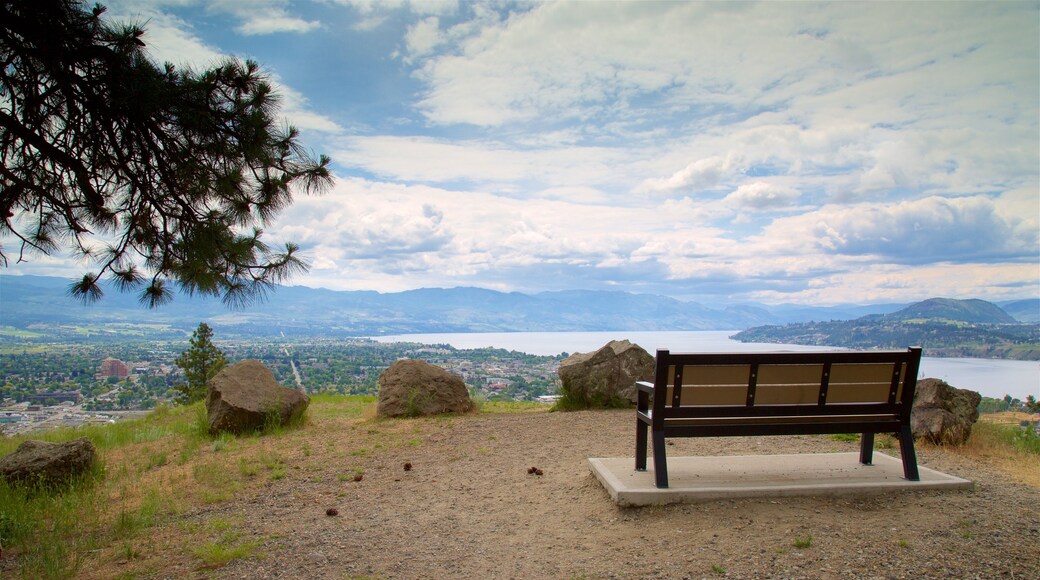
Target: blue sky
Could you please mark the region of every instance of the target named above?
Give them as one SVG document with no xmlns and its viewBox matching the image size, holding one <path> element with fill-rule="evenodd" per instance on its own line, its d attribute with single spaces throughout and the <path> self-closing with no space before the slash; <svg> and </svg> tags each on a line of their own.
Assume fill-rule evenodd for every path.
<svg viewBox="0 0 1040 580">
<path fill-rule="evenodd" d="M 145 22 L 149 49 L 155 59 L 198 68 L 226 55 L 257 60 L 277 82 L 287 119 L 301 129 L 305 146 L 331 156 L 337 184 L 323 197 L 302 196 L 265 229 L 269 241 L 294 240 L 303 247 L 312 269 L 292 283 L 316 287 L 394 291 L 423 287 L 475 286 L 506 291 L 597 289 L 661 294 L 708 303 L 756 301 L 819 304 L 913 301 L 935 296 L 1005 300 L 1040 296 L 1040 6 L 1037 2 L 929 3 L 440 2 L 353 0 L 109 0 L 109 18 Z M 61 256 L 10 267 L 23 273 L 74 275 L 90 268 Z"/>
</svg>

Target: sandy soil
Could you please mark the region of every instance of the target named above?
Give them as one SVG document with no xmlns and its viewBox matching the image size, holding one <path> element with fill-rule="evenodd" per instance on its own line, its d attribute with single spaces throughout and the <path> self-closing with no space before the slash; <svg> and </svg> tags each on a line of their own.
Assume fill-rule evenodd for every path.
<svg viewBox="0 0 1040 580">
<path fill-rule="evenodd" d="M 230 501 L 183 513 L 178 522 L 156 529 L 142 550 L 162 553 L 158 577 L 277 578 L 815 578 L 856 577 L 870 578 L 973 577 L 1040 578 L 1040 489 L 1013 482 L 974 461 L 929 446 L 919 446 L 920 464 L 975 481 L 975 491 L 901 492 L 876 497 L 755 499 L 643 508 L 618 509 L 588 469 L 587 457 L 632 456 L 635 430 L 632 410 L 599 412 L 486 414 L 412 420 L 314 419 L 306 429 L 278 440 L 289 467 L 287 476 L 238 494 Z M 760 454 L 857 451 L 857 444 L 835 441 L 825 436 L 677 440 L 669 449 L 671 455 Z M 251 557 L 207 570 L 184 542 L 182 529 L 218 518 L 234 522 L 238 533 L 259 543 Z M 110 578 L 120 571 L 117 563 L 84 575 Z M 796 547 L 794 542 L 812 537 L 809 547 Z M 531 466 L 542 470 L 542 476 L 528 473 Z"/>
</svg>

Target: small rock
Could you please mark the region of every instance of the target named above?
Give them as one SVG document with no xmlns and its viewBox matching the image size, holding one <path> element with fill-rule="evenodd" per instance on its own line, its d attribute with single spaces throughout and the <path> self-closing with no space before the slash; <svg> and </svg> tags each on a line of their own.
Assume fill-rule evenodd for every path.
<svg viewBox="0 0 1040 580">
<path fill-rule="evenodd" d="M 328 508 L 326 511 L 326 515 L 329 516 L 337 516 L 339 511 L 335 508 Z"/>
<path fill-rule="evenodd" d="M 66 482 L 72 478 L 88 471 L 95 462 L 96 450 L 91 441 L 85 437 L 63 443 L 29 440 L 20 444 L 16 450 L 0 459 L 0 477 L 10 483 L 26 483 L 39 481 L 51 484 L 58 484 Z"/>
</svg>

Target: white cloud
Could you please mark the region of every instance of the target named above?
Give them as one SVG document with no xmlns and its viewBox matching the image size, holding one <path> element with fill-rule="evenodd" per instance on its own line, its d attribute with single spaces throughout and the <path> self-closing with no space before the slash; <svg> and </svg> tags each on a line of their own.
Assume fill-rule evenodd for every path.
<svg viewBox="0 0 1040 580">
<path fill-rule="evenodd" d="M 276 90 L 281 99 L 282 108 L 281 112 L 296 128 L 311 130 L 331 134 L 343 133 L 345 129 L 334 120 L 313 110 L 310 106 L 309 100 L 300 92 L 281 81 L 277 75 L 273 75 L 276 82 Z"/>
<path fill-rule="evenodd" d="M 588 188 L 600 183 L 617 183 L 626 181 L 624 162 L 628 159 L 624 151 L 595 147 L 570 147 L 521 150 L 496 141 L 450 141 L 425 137 L 384 136 L 352 136 L 339 139 L 334 146 L 333 157 L 345 166 L 359 167 L 385 178 L 410 182 L 442 183 L 456 181 L 499 184 L 503 193 L 522 187 L 528 191 L 524 184 L 538 184 L 537 188 L 579 187 Z"/>
<path fill-rule="evenodd" d="M 951 198 L 934 196 L 918 200 L 901 202 L 893 205 L 871 204 L 858 204 L 847 206 L 828 206 L 801 215 L 777 219 L 763 232 L 762 239 L 783 239 L 783 247 L 788 251 L 812 253 L 821 251 L 851 256 L 882 256 L 889 260 L 906 263 L 960 262 L 984 262 L 996 258 L 1020 259 L 1040 255 L 1040 235 L 1035 220 L 1010 217 L 998 210 L 998 204 L 986 196 Z"/>
<path fill-rule="evenodd" d="M 242 23 L 235 30 L 246 35 L 261 35 L 285 32 L 296 33 L 305 33 L 321 26 L 319 21 L 308 21 L 276 12 L 262 15 L 255 15 L 244 18 Z"/>
<path fill-rule="evenodd" d="M 384 14 L 406 8 L 409 12 L 422 16 L 434 15 L 441 16 L 453 14 L 459 10 L 459 0 L 329 0 L 331 3 L 350 6 L 363 15 Z"/>
<path fill-rule="evenodd" d="M 670 192 L 678 190 L 699 190 L 717 187 L 725 174 L 729 174 L 736 169 L 735 154 L 724 158 L 716 156 L 697 160 L 666 178 L 651 178 L 644 181 L 637 190 L 645 192 L 663 191 Z"/>
<path fill-rule="evenodd" d="M 145 3 L 138 4 L 124 0 L 105 3 L 109 8 L 103 17 L 111 22 L 122 23 L 131 22 L 143 24 L 146 31 L 144 39 L 149 56 L 159 62 L 170 62 L 181 67 L 205 68 L 226 58 L 226 55 L 204 41 L 194 32 L 191 24 L 171 14 L 157 9 L 153 4 Z"/>
<path fill-rule="evenodd" d="M 644 190 L 682 188 L 718 177 L 696 163 L 732 158 L 773 160 L 782 170 L 805 174 L 846 172 L 850 175 L 831 194 L 866 197 L 895 188 L 957 189 L 968 194 L 1035 167 L 1037 59 L 1034 11 L 1021 5 L 980 6 L 959 4 L 878 5 L 867 11 L 855 4 L 741 5 L 678 3 L 616 3 L 594 11 L 579 3 L 548 3 L 503 20 L 486 20 L 458 40 L 455 48 L 431 54 L 418 73 L 428 88 L 418 107 L 435 123 L 507 128 L 524 124 L 541 131 L 594 121 L 587 138 L 615 130 L 630 140 L 637 126 L 668 127 L 664 140 L 659 133 L 631 145 L 658 147 L 674 158 L 687 142 L 698 149 L 656 175 L 645 175 Z"/>
<path fill-rule="evenodd" d="M 755 181 L 743 185 L 725 198 L 726 202 L 739 209 L 753 209 L 753 210 L 784 207 L 792 205 L 801 194 L 795 189 L 784 185 L 760 181 Z"/>
<path fill-rule="evenodd" d="M 748 298 L 769 303 L 790 302 L 822 305 L 856 303 L 864 304 L 873 303 L 911 302 L 940 296 L 966 299 L 982 297 L 992 301 L 1021 299 L 1024 287 L 1028 296 L 1036 292 L 1036 266 L 1029 264 L 955 264 L 943 263 L 910 268 L 900 264 L 874 263 L 814 277 L 803 288 L 792 291 L 767 287 L 749 292 Z"/>
<path fill-rule="evenodd" d="M 409 9 L 413 12 L 420 15 L 437 15 L 442 16 L 454 14 L 459 10 L 459 0 L 411 0 L 409 3 Z"/>
<path fill-rule="evenodd" d="M 428 54 L 443 41 L 440 31 L 439 19 L 433 15 L 420 21 L 409 28 L 405 38 L 406 44 L 409 54 L 409 62 L 415 58 Z"/>
<path fill-rule="evenodd" d="M 320 27 L 321 23 L 317 21 L 309 21 L 289 13 L 288 8 L 291 3 L 287 0 L 209 0 L 207 7 L 209 11 L 227 13 L 241 22 L 234 30 L 244 35 L 262 35 L 278 33 L 305 33 Z"/>
</svg>

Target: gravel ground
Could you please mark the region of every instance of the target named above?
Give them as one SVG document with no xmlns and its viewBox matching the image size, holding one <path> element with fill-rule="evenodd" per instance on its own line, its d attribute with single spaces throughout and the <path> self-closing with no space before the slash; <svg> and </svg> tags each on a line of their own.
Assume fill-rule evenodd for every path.
<svg viewBox="0 0 1040 580">
<path fill-rule="evenodd" d="M 278 440 L 289 467 L 287 476 L 241 492 L 230 501 L 183 513 L 179 522 L 153 529 L 143 548 L 145 558 L 162 562 L 145 576 L 240 578 L 931 578 L 1040 578 L 1040 489 L 1016 483 L 973 460 L 932 447 L 918 446 L 920 464 L 976 482 L 974 491 L 899 492 L 873 497 L 756 499 L 624 509 L 616 506 L 589 470 L 587 457 L 632 456 L 634 444 L 634 418 L 630 411 L 488 414 L 411 420 L 315 419 L 305 429 Z M 773 454 L 856 451 L 858 443 L 838 442 L 825 436 L 683 439 L 668 448 L 671 455 Z M 219 519 L 234 522 L 237 533 L 258 543 L 251 555 L 218 568 L 204 568 L 184 538 L 184 527 Z M 86 577 L 112 577 L 120 573 L 119 563 L 84 567 Z"/>
</svg>

